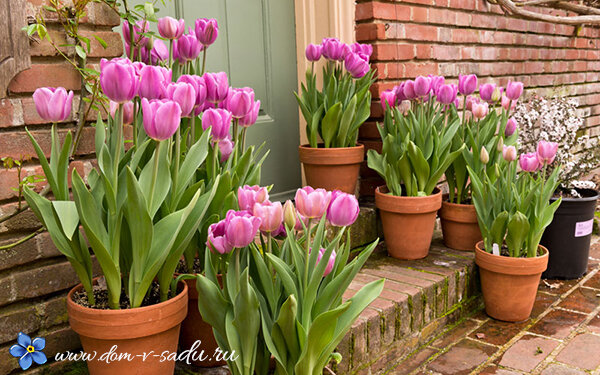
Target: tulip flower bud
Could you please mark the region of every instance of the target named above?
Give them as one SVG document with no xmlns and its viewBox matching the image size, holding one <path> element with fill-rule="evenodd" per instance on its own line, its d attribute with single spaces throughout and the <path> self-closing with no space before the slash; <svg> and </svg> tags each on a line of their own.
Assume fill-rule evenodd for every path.
<svg viewBox="0 0 600 375">
<path fill-rule="evenodd" d="M 350 226 L 355 222 L 358 217 L 360 210 L 358 202 L 355 196 L 350 194 L 339 192 L 332 193 L 332 198 L 327 211 L 327 218 L 332 225 L 340 227 Z"/>
<path fill-rule="evenodd" d="M 465 95 L 469 95 L 473 93 L 477 88 L 477 77 L 474 73 L 469 75 L 459 75 L 459 79 L 458 90 L 461 94 Z"/>
<path fill-rule="evenodd" d="M 478 119 L 482 119 L 486 117 L 488 113 L 489 109 L 488 104 L 487 102 L 479 103 L 472 102 L 472 111 L 474 118 Z"/>
<path fill-rule="evenodd" d="M 162 40 L 158 39 L 154 41 L 153 46 L 150 52 L 150 61 L 152 65 L 157 65 L 162 62 L 162 63 L 166 62 L 169 58 L 169 52 L 168 48 Z"/>
<path fill-rule="evenodd" d="M 161 99 L 165 94 L 165 87 L 171 80 L 171 71 L 165 68 L 148 65 L 142 68 L 140 74 L 140 81 L 138 89 L 140 97 L 149 99 Z"/>
<path fill-rule="evenodd" d="M 537 156 L 540 163 L 546 165 L 550 164 L 554 161 L 558 148 L 558 143 L 545 141 L 542 140 L 538 143 L 536 151 L 537 151 Z"/>
<path fill-rule="evenodd" d="M 103 93 L 110 99 L 118 103 L 124 103 L 131 100 L 136 96 L 138 88 L 138 78 L 134 68 L 129 60 L 125 59 L 116 59 L 110 60 L 102 59 L 100 65 L 100 82 Z"/>
<path fill-rule="evenodd" d="M 177 50 L 180 63 L 186 63 L 187 61 L 194 60 L 198 57 L 203 48 L 203 46 L 198 40 L 194 32 L 190 29 L 188 34 L 183 34 L 179 39 L 175 40 L 174 45 Z"/>
<path fill-rule="evenodd" d="M 506 95 L 508 99 L 515 101 L 519 99 L 523 92 L 524 88 L 524 86 L 522 82 L 517 82 L 509 81 L 506 88 Z"/>
<path fill-rule="evenodd" d="M 178 103 L 182 110 L 182 117 L 189 117 L 193 109 L 196 104 L 196 100 L 197 96 L 193 85 L 188 83 L 180 82 L 176 83 L 171 83 L 167 86 L 166 90 L 166 97 L 171 100 Z"/>
<path fill-rule="evenodd" d="M 504 145 L 504 141 L 502 137 L 498 137 L 497 147 L 497 151 L 500 152 L 502 152 L 505 146 Z"/>
<path fill-rule="evenodd" d="M 443 84 L 438 88 L 437 93 L 437 101 L 443 104 L 447 105 L 452 104 L 455 100 L 457 96 L 458 89 L 456 85 L 452 84 Z"/>
<path fill-rule="evenodd" d="M 158 31 L 161 36 L 166 39 L 178 39 L 184 33 L 185 29 L 185 23 L 183 19 L 178 20 L 174 18 L 167 16 L 168 17 L 158 18 Z"/>
<path fill-rule="evenodd" d="M 430 92 L 431 84 L 431 80 L 429 77 L 419 76 L 414 80 L 414 92 L 417 97 L 421 97 L 425 96 Z"/>
<path fill-rule="evenodd" d="M 123 124 L 131 124 L 133 121 L 133 102 L 130 101 L 123 104 Z M 116 110 L 118 109 L 118 103 L 111 101 L 110 100 L 109 109 L 110 113 L 113 118 L 114 118 L 116 114 Z"/>
<path fill-rule="evenodd" d="M 214 140 L 221 140 L 229 137 L 229 131 L 231 126 L 232 116 L 231 112 L 224 109 L 219 108 L 217 109 L 207 109 L 204 113 L 202 117 L 202 126 L 203 130 L 208 130 L 206 129 L 211 128 L 211 134 Z"/>
<path fill-rule="evenodd" d="M 280 202 L 272 202 L 266 201 L 262 203 L 255 203 L 253 210 L 253 215 L 261 219 L 260 229 L 262 232 L 271 233 L 279 230 L 280 227 L 283 222 L 283 210 L 282 206 Z"/>
<path fill-rule="evenodd" d="M 502 152 L 503 157 L 507 162 L 511 162 L 517 159 L 517 155 L 516 148 L 513 146 L 504 146 Z"/>
<path fill-rule="evenodd" d="M 482 145 L 480 152 L 480 161 L 485 164 L 487 164 L 489 161 L 489 155 L 485 147 L 483 146 Z"/>
<path fill-rule="evenodd" d="M 145 97 L 142 101 L 143 125 L 147 135 L 151 138 L 160 141 L 168 139 L 176 132 L 180 124 L 181 118 L 181 108 L 176 102 L 155 100 L 149 101 Z"/>
<path fill-rule="evenodd" d="M 519 158 L 519 166 L 523 171 L 528 172 L 535 172 L 540 168 L 541 164 L 538 158 L 538 155 L 534 152 L 530 152 L 532 153 L 521 154 Z"/>
<path fill-rule="evenodd" d="M 496 87 L 493 92 L 491 99 L 491 102 L 497 102 L 501 99 L 503 90 L 503 88 Z"/>
<path fill-rule="evenodd" d="M 195 20 L 195 34 L 198 41 L 205 47 L 212 45 L 216 40 L 218 36 L 218 24 L 216 19 L 209 19 L 204 18 Z"/>
<path fill-rule="evenodd" d="M 508 137 L 512 135 L 516 131 L 517 125 L 516 120 L 513 118 L 509 118 L 511 119 L 508 119 L 505 130 L 505 136 Z"/>
<path fill-rule="evenodd" d="M 350 73 L 353 78 L 360 78 L 366 75 L 370 68 L 368 62 L 359 56 L 359 54 L 353 53 L 348 53 L 345 58 L 344 62 L 344 66 L 346 70 Z"/>
<path fill-rule="evenodd" d="M 441 86 L 445 84 L 445 78 L 442 76 L 440 76 L 428 75 L 431 81 L 431 92 L 435 94 L 436 95 L 438 95 L 438 90 Z"/>
<path fill-rule="evenodd" d="M 284 215 L 284 222 L 286 226 L 290 229 L 294 228 L 296 225 L 297 219 L 296 210 L 291 200 L 287 200 L 284 205 L 283 207 Z"/>
<path fill-rule="evenodd" d="M 261 104 L 260 100 L 256 100 L 258 101 L 254 102 L 249 112 L 238 120 L 238 125 L 242 127 L 249 127 L 254 124 L 256 123 L 260 109 Z"/>
<path fill-rule="evenodd" d="M 328 260 L 327 265 L 324 271 L 323 277 L 325 277 L 332 271 L 335 264 L 336 257 L 336 253 L 335 250 L 333 250 L 329 259 Z M 317 257 L 317 263 L 318 265 L 322 258 L 325 253 L 326 249 L 322 248 L 321 248 Z"/>
<path fill-rule="evenodd" d="M 307 60 L 313 62 L 317 61 L 321 58 L 322 52 L 322 47 L 321 45 L 309 44 L 306 48 L 305 53 Z"/>
<path fill-rule="evenodd" d="M 227 212 L 225 222 L 226 220 L 225 236 L 229 244 L 234 248 L 243 248 L 252 243 L 259 229 L 261 223 L 261 219 L 251 215 L 244 211 L 237 212 L 232 210 Z"/>
<path fill-rule="evenodd" d="M 320 218 L 324 215 L 329 205 L 331 198 L 331 193 L 323 189 L 314 189 L 309 186 L 297 190 L 295 197 L 296 207 L 299 214 L 309 219 Z"/>
<path fill-rule="evenodd" d="M 373 50 L 373 48 L 371 44 L 369 44 L 353 43 L 350 47 L 350 48 L 353 53 L 360 54 L 367 56 L 369 59 L 372 54 Z"/>
<path fill-rule="evenodd" d="M 380 95 L 381 105 L 384 112 L 385 112 L 388 107 L 391 108 L 395 107 L 396 97 L 395 90 L 390 89 L 383 91 Z"/>
<path fill-rule="evenodd" d="M 241 118 L 247 115 L 252 109 L 254 102 L 254 91 L 248 87 L 243 88 L 232 88 L 230 89 L 227 97 L 223 103 L 226 109 L 227 109 L 231 112 L 233 117 L 237 119 Z"/>
<path fill-rule="evenodd" d="M 252 211 L 256 203 L 262 203 L 269 200 L 268 191 L 266 187 L 261 187 L 257 185 L 251 186 L 246 185 L 238 188 L 238 205 L 240 210 L 244 210 L 250 212 Z"/>
<path fill-rule="evenodd" d="M 514 110 L 516 106 L 516 101 L 512 100 L 511 100 L 505 95 L 503 95 L 502 98 L 501 104 L 504 109 L 508 111 L 510 110 Z"/>
<path fill-rule="evenodd" d="M 229 91 L 229 87 L 227 74 L 224 72 L 220 72 L 218 73 L 205 73 L 203 76 L 207 91 L 206 100 L 212 103 L 219 103 L 226 99 L 228 95 Z"/>
<path fill-rule="evenodd" d="M 337 38 L 324 38 L 322 42 L 322 56 L 330 60 L 334 60 L 340 61 L 345 58 L 347 53 L 351 52 L 350 47 L 344 43 L 340 42 Z"/>
<path fill-rule="evenodd" d="M 394 93 L 396 98 L 395 103 L 399 103 L 407 99 L 404 94 L 404 88 L 405 82 L 403 82 L 393 88 Z"/>
<path fill-rule="evenodd" d="M 411 100 L 416 98 L 417 96 L 415 92 L 415 85 L 414 81 L 410 80 L 404 82 L 403 91 L 404 96 L 407 100 Z"/>
<path fill-rule="evenodd" d="M 479 90 L 480 98 L 485 101 L 491 102 L 493 94 L 496 88 L 496 84 L 490 83 L 485 83 L 480 86 Z"/>
<path fill-rule="evenodd" d="M 74 94 L 72 90 L 67 93 L 64 87 L 54 88 L 45 87 L 36 89 L 33 95 L 33 99 L 35 104 L 36 109 L 40 117 L 46 121 L 55 122 L 61 122 L 66 120 L 70 116 L 72 107 L 72 101 Z"/>
<path fill-rule="evenodd" d="M 225 220 L 210 225 L 208 229 L 208 233 L 206 245 L 213 253 L 216 252 L 220 254 L 228 253 L 232 251 L 233 247 L 227 240 L 225 236 L 226 229 L 227 225 Z"/>
</svg>

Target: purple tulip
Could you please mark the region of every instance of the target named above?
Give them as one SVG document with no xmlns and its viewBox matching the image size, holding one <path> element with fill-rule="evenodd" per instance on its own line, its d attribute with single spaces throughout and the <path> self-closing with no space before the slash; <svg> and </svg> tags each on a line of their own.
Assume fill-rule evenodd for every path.
<svg viewBox="0 0 600 375">
<path fill-rule="evenodd" d="M 133 102 L 130 101 L 123 104 L 123 124 L 129 124 L 133 123 Z M 119 104 L 113 101 L 110 101 L 109 106 L 109 110 L 112 117 L 114 118 Z"/>
<path fill-rule="evenodd" d="M 473 93 L 477 88 L 477 77 L 474 73 L 469 75 L 459 75 L 459 80 L 458 89 L 461 94 L 465 95 L 469 95 Z"/>
<path fill-rule="evenodd" d="M 514 101 L 518 100 L 522 94 L 524 89 L 524 86 L 522 82 L 517 82 L 509 81 L 506 88 L 506 97 L 511 100 Z"/>
<path fill-rule="evenodd" d="M 540 168 L 541 164 L 538 158 L 537 153 L 532 152 L 530 153 L 521 154 L 519 158 L 519 165 L 521 169 L 526 172 L 536 172 Z"/>
<path fill-rule="evenodd" d="M 540 164 L 546 165 L 550 164 L 554 161 L 558 148 L 558 143 L 540 140 L 537 146 L 537 156 Z"/>
<path fill-rule="evenodd" d="M 218 36 L 218 24 L 216 19 L 209 19 L 203 18 L 195 20 L 195 33 L 198 40 L 203 46 L 207 47 L 213 44 L 216 40 Z"/>
<path fill-rule="evenodd" d="M 258 101 L 254 102 L 249 112 L 238 120 L 238 125 L 242 127 L 249 127 L 256 123 L 260 109 L 261 104 L 260 100 L 256 100 Z"/>
<path fill-rule="evenodd" d="M 353 43 L 350 47 L 352 52 L 357 54 L 366 56 L 368 61 L 373 52 L 373 46 L 370 44 Z"/>
<path fill-rule="evenodd" d="M 331 193 L 323 189 L 313 189 L 310 185 L 297 190 L 295 197 L 296 206 L 299 214 L 309 219 L 320 218 L 325 214 L 331 199 Z"/>
<path fill-rule="evenodd" d="M 350 53 L 345 56 L 344 62 L 344 66 L 347 71 L 351 74 L 353 78 L 360 78 L 366 75 L 370 68 L 368 62 L 355 53 Z"/>
<path fill-rule="evenodd" d="M 171 70 L 161 67 L 148 65 L 143 67 L 140 73 L 140 81 L 138 91 L 140 97 L 149 99 L 160 99 L 164 97 L 166 85 L 171 81 Z"/>
<path fill-rule="evenodd" d="M 415 82 L 411 80 L 409 80 L 404 82 L 403 89 L 403 94 L 406 100 L 412 100 L 416 98 L 417 96 L 415 92 Z"/>
<path fill-rule="evenodd" d="M 453 103 L 457 97 L 458 87 L 454 84 L 442 84 L 437 91 L 437 101 L 443 104 L 449 105 Z"/>
<path fill-rule="evenodd" d="M 213 253 L 216 252 L 220 254 L 224 254 L 228 253 L 232 251 L 233 247 L 226 239 L 226 232 L 227 224 L 226 220 L 222 220 L 218 222 L 210 225 L 208 229 L 208 236 L 206 244 L 207 246 Z"/>
<path fill-rule="evenodd" d="M 229 92 L 227 97 L 223 103 L 224 107 L 229 110 L 232 114 L 234 118 L 238 119 L 243 117 L 247 115 L 252 108 L 254 101 L 254 91 L 248 87 L 242 88 L 230 88 Z"/>
<path fill-rule="evenodd" d="M 228 160 L 233 151 L 234 145 L 232 141 L 228 138 L 223 139 L 218 141 L 218 146 L 220 154 L 221 154 L 220 161 L 222 163 Z"/>
<path fill-rule="evenodd" d="M 137 76 L 134 68 L 129 60 L 125 59 L 116 59 L 110 60 L 102 59 L 100 65 L 100 82 L 103 93 L 110 99 L 118 103 L 123 103 L 131 100 L 137 95 L 138 81 Z"/>
<path fill-rule="evenodd" d="M 489 107 L 487 102 L 478 103 L 473 101 L 472 105 L 472 109 L 473 117 L 477 119 L 482 119 L 486 117 L 489 111 Z"/>
<path fill-rule="evenodd" d="M 305 53 L 307 60 L 312 62 L 317 61 L 321 58 L 322 52 L 322 47 L 321 45 L 309 44 L 306 48 Z"/>
<path fill-rule="evenodd" d="M 335 60 L 339 61 L 343 60 L 350 51 L 351 53 L 349 46 L 344 43 L 340 42 L 337 38 L 324 38 L 322 42 L 322 56 L 330 60 Z"/>
<path fill-rule="evenodd" d="M 221 140 L 229 137 L 229 131 L 231 126 L 232 116 L 231 112 L 220 108 L 215 109 L 207 109 L 204 113 L 202 117 L 202 126 L 203 130 L 208 130 L 206 129 L 211 128 L 211 134 L 214 140 Z"/>
<path fill-rule="evenodd" d="M 391 89 L 390 90 L 386 90 L 381 93 L 380 95 L 381 105 L 384 112 L 385 112 L 388 107 L 392 109 L 395 105 L 396 101 L 396 95 L 395 90 Z"/>
<path fill-rule="evenodd" d="M 157 65 L 162 62 L 166 62 L 169 57 L 169 52 L 168 48 L 164 42 L 159 39 L 154 40 L 152 49 L 150 52 L 150 61 L 152 65 Z"/>
<path fill-rule="evenodd" d="M 508 119 L 505 130 L 505 136 L 508 137 L 512 135 L 516 131 L 517 125 L 517 124 L 514 118 L 510 117 L 512 118 Z"/>
<path fill-rule="evenodd" d="M 66 120 L 70 116 L 72 107 L 73 91 L 67 92 L 65 88 L 61 87 L 57 88 L 43 87 L 35 90 L 33 97 L 36 109 L 40 117 L 46 121 L 55 122 L 61 122 Z"/>
<path fill-rule="evenodd" d="M 260 230 L 266 233 L 271 233 L 279 230 L 283 221 L 283 208 L 280 202 L 272 202 L 266 201 L 262 203 L 255 203 L 253 210 L 253 215 L 261 219 Z"/>
<path fill-rule="evenodd" d="M 177 19 L 167 16 L 168 17 L 158 18 L 158 31 L 161 36 L 166 39 L 177 39 L 182 36 L 185 30 L 185 21 L 182 19 L 177 20 Z"/>
<path fill-rule="evenodd" d="M 407 99 L 404 93 L 404 90 L 405 82 L 403 82 L 393 88 L 396 100 L 395 101 L 396 104 L 401 102 Z"/>
<path fill-rule="evenodd" d="M 177 83 L 171 82 L 166 88 L 166 97 L 171 100 L 179 104 L 182 112 L 181 117 L 189 117 L 193 110 L 196 104 L 196 100 L 197 96 L 193 85 L 188 83 L 181 82 Z"/>
<path fill-rule="evenodd" d="M 437 92 L 440 87 L 445 84 L 445 78 L 442 76 L 428 75 L 429 78 L 431 83 L 430 85 L 431 87 L 431 92 L 437 95 Z"/>
<path fill-rule="evenodd" d="M 502 153 L 503 157 L 507 162 L 511 162 L 517 159 L 517 152 L 515 146 L 508 146 L 504 145 L 503 148 Z"/>
<path fill-rule="evenodd" d="M 148 99 L 144 98 L 142 100 L 143 125 L 147 135 L 151 138 L 160 141 L 168 139 L 177 131 L 181 120 L 181 108 L 177 102 L 156 100 L 148 101 Z"/>
<path fill-rule="evenodd" d="M 144 46 L 149 42 L 149 38 L 142 34 L 149 32 L 150 26 L 148 21 L 139 20 L 134 24 L 133 29 L 133 41 L 137 47 Z M 129 46 L 131 43 L 131 36 L 130 31 L 129 24 L 127 20 L 125 20 L 122 25 L 122 32 L 123 36 L 126 46 Z"/>
<path fill-rule="evenodd" d="M 262 203 L 269 200 L 269 196 L 268 191 L 266 187 L 261 187 L 257 185 L 251 186 L 246 185 L 238 188 L 238 203 L 240 210 L 251 212 L 253 210 L 255 203 Z"/>
<path fill-rule="evenodd" d="M 490 83 L 485 83 L 480 86 L 479 91 L 480 96 L 482 100 L 489 102 L 492 102 L 492 97 L 494 92 L 496 88 L 496 84 Z"/>
<path fill-rule="evenodd" d="M 189 34 L 184 34 L 178 39 L 174 43 L 174 47 L 177 52 L 177 56 L 180 62 L 181 63 L 185 63 L 191 60 L 195 60 L 199 55 L 203 48 L 201 43 L 197 39 L 195 34 L 190 30 Z"/>
<path fill-rule="evenodd" d="M 136 60 L 138 60 L 148 65 L 151 61 L 151 53 L 146 46 L 146 45 L 143 46 L 135 48 L 133 55 L 134 62 Z M 130 52 L 131 50 L 129 45 L 125 46 L 126 55 L 130 57 Z"/>
<path fill-rule="evenodd" d="M 206 85 L 207 93 L 207 100 L 212 103 L 219 103 L 226 99 L 229 92 L 228 78 L 225 72 L 221 72 L 217 73 L 205 73 L 203 77 Z"/>
<path fill-rule="evenodd" d="M 337 191 L 333 191 L 331 199 L 327 212 L 327 218 L 332 225 L 340 227 L 344 227 L 352 225 L 358 217 L 360 210 L 358 202 L 355 196 L 353 195 Z"/>
<path fill-rule="evenodd" d="M 261 223 L 261 219 L 251 215 L 244 211 L 237 212 L 232 210 L 227 212 L 225 234 L 227 240 L 232 247 L 237 248 L 243 248 L 252 243 L 259 229 Z"/>
<path fill-rule="evenodd" d="M 431 80 L 429 77 L 419 76 L 415 78 L 414 85 L 414 90 L 415 94 L 417 97 L 421 97 L 425 96 L 430 92 L 431 84 Z"/>
<path fill-rule="evenodd" d="M 336 253 L 335 250 L 333 250 L 328 261 L 324 271 L 323 277 L 326 277 L 332 271 L 335 264 L 336 257 Z M 322 248 L 321 248 L 317 257 L 317 263 L 318 265 L 322 258 L 325 253 L 326 249 Z"/>
</svg>

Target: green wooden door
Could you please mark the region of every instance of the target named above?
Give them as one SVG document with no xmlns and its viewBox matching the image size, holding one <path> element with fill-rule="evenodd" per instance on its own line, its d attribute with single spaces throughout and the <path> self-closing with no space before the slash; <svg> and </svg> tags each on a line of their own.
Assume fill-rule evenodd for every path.
<svg viewBox="0 0 600 375">
<path fill-rule="evenodd" d="M 219 25 L 219 35 L 216 42 L 208 48 L 207 63 L 207 71 L 226 71 L 229 77 L 231 86 L 238 87 L 248 86 L 254 88 L 257 98 L 262 102 L 258 122 L 248 130 L 247 144 L 258 145 L 265 141 L 270 153 L 263 166 L 262 175 L 262 185 L 274 184 L 271 196 L 274 200 L 282 200 L 290 197 L 301 184 L 300 164 L 298 158 L 299 133 L 297 105 L 293 93 L 297 88 L 294 8 L 294 1 L 271 0 L 174 0 L 166 2 L 166 9 L 160 9 L 158 17 L 168 15 L 178 18 L 185 18 L 186 28 L 194 26 L 194 21 L 198 18 L 216 18 Z M 144 0 L 138 0 L 134 3 L 142 4 Z"/>
</svg>

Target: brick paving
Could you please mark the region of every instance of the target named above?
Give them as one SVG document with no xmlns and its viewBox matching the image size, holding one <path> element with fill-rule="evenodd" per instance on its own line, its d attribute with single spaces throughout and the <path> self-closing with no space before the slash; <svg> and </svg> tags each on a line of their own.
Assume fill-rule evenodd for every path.
<svg viewBox="0 0 600 375">
<path fill-rule="evenodd" d="M 526 321 L 518 323 L 501 322 L 488 317 L 483 310 L 474 313 L 439 335 L 387 374 L 428 374 L 432 375 L 461 374 L 519 374 L 570 375 L 583 374 L 600 375 L 600 243 L 596 237 L 591 249 L 589 271 L 583 278 L 575 280 L 541 280 L 532 316 Z"/>
</svg>

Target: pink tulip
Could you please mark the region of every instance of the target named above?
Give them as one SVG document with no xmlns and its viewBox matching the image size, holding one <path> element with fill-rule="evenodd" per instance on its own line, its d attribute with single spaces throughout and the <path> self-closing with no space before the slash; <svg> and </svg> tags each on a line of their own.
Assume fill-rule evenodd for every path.
<svg viewBox="0 0 600 375">
<path fill-rule="evenodd" d="M 130 101 L 123 104 L 123 124 L 129 124 L 133 123 L 133 102 Z M 110 101 L 109 108 L 111 116 L 114 118 L 119 104 L 113 101 Z"/>
<path fill-rule="evenodd" d="M 229 210 L 226 215 L 226 222 L 225 235 L 228 242 L 233 248 L 243 248 L 252 243 L 259 229 L 261 223 L 261 219 L 250 214 L 244 211 L 237 211 Z"/>
<path fill-rule="evenodd" d="M 479 91 L 481 99 L 488 102 L 492 102 L 492 97 L 494 92 L 496 88 L 496 84 L 489 83 L 485 83 L 480 86 Z"/>
<path fill-rule="evenodd" d="M 219 109 L 207 109 L 204 113 L 202 117 L 202 126 L 203 130 L 208 130 L 206 129 L 211 128 L 211 134 L 214 140 L 221 140 L 229 137 L 229 131 L 231 126 L 232 116 L 231 112 L 227 111 L 228 110 L 217 108 Z"/>
<path fill-rule="evenodd" d="M 431 84 L 431 80 L 429 77 L 419 76 L 414 80 L 414 92 L 417 97 L 421 97 L 425 96 L 430 92 Z"/>
<path fill-rule="evenodd" d="M 152 65 L 157 65 L 162 62 L 162 63 L 166 62 L 169 58 L 169 52 L 168 48 L 164 42 L 159 39 L 153 41 L 153 46 L 150 52 L 150 61 Z"/>
<path fill-rule="evenodd" d="M 213 44 L 216 40 L 218 36 L 218 24 L 216 19 L 201 18 L 195 21 L 195 34 L 198 40 L 203 46 L 207 47 Z"/>
<path fill-rule="evenodd" d="M 346 56 L 344 60 L 344 66 L 346 70 L 350 73 L 352 77 L 357 79 L 362 77 L 366 75 L 370 68 L 368 62 L 361 58 L 358 54 L 350 52 Z"/>
<path fill-rule="evenodd" d="M 33 97 L 36 109 L 40 117 L 46 121 L 55 122 L 62 122 L 68 119 L 71 113 L 73 96 L 74 94 L 72 90 L 68 92 L 62 87 L 57 88 L 43 87 L 35 90 Z"/>
<path fill-rule="evenodd" d="M 327 265 L 324 271 L 323 277 L 326 277 L 332 271 L 335 264 L 336 257 L 336 253 L 335 250 L 333 250 L 328 260 Z M 322 258 L 325 253 L 326 249 L 322 248 L 321 248 L 317 257 L 317 263 L 318 265 Z"/>
<path fill-rule="evenodd" d="M 206 244 L 213 253 L 216 252 L 220 254 L 224 254 L 228 253 L 232 251 L 233 247 L 226 239 L 226 232 L 227 224 L 226 220 L 222 220 L 217 223 L 211 224 L 208 229 L 208 238 Z"/>
<path fill-rule="evenodd" d="M 442 76 L 428 75 L 431 81 L 431 92 L 437 95 L 437 92 L 440 87 L 445 84 L 445 77 Z"/>
<path fill-rule="evenodd" d="M 269 200 L 269 196 L 268 191 L 266 187 L 261 187 L 257 185 L 251 186 L 246 185 L 238 188 L 238 204 L 241 210 L 252 212 L 253 208 L 256 203 L 261 203 L 265 202 Z"/>
<path fill-rule="evenodd" d="M 406 115 L 409 111 L 411 108 L 411 101 L 407 100 L 402 100 L 398 106 L 399 111 L 403 114 Z"/>
<path fill-rule="evenodd" d="M 145 46 L 150 39 L 142 34 L 149 32 L 149 28 L 150 26 L 148 21 L 139 20 L 134 24 L 133 29 L 133 41 L 137 47 L 141 46 Z M 126 46 L 129 46 L 131 43 L 131 36 L 130 31 L 129 24 L 127 20 L 125 20 L 122 25 L 122 32 L 123 36 Z"/>
<path fill-rule="evenodd" d="M 329 205 L 331 198 L 331 193 L 323 189 L 314 189 L 309 186 L 297 190 L 295 197 L 296 206 L 299 214 L 309 219 L 320 218 L 324 215 Z"/>
<path fill-rule="evenodd" d="M 196 100 L 197 96 L 193 85 L 188 83 L 181 82 L 177 83 L 171 82 L 166 88 L 166 97 L 171 100 L 178 103 L 180 105 L 182 112 L 182 117 L 189 117 L 196 104 Z"/>
<path fill-rule="evenodd" d="M 140 97 L 148 99 L 162 99 L 165 95 L 165 88 L 171 81 L 171 70 L 161 67 L 148 65 L 143 67 L 140 73 L 140 81 L 138 89 L 139 95 Z"/>
<path fill-rule="evenodd" d="M 515 146 L 508 146 L 504 145 L 503 148 L 502 153 L 503 157 L 507 162 L 511 162 L 517 159 L 517 152 Z"/>
<path fill-rule="evenodd" d="M 227 97 L 223 103 L 224 107 L 231 112 L 234 118 L 238 119 L 243 117 L 247 115 L 252 108 L 254 101 L 254 91 L 248 87 L 242 88 L 232 88 L 230 89 Z"/>
<path fill-rule="evenodd" d="M 505 136 L 508 137 L 512 135 L 516 131 L 517 125 L 517 124 L 515 119 L 511 117 L 511 118 L 507 120 L 507 122 L 505 130 Z"/>
<path fill-rule="evenodd" d="M 459 75 L 459 79 L 458 90 L 461 94 L 465 95 L 469 95 L 473 93 L 477 88 L 477 77 L 474 73 L 469 75 Z"/>
<path fill-rule="evenodd" d="M 102 59 L 100 65 L 100 82 L 103 93 L 110 99 L 118 103 L 124 103 L 131 100 L 136 96 L 138 87 L 138 79 L 134 68 L 130 61 L 126 59 L 116 59 L 110 60 Z"/>
<path fill-rule="evenodd" d="M 370 44 L 353 43 L 350 47 L 351 51 L 354 53 L 363 55 L 368 57 L 367 62 L 373 52 L 373 46 Z"/>
<path fill-rule="evenodd" d="M 482 119 L 486 117 L 488 113 L 489 109 L 488 104 L 487 102 L 478 103 L 474 102 L 472 104 L 472 111 L 474 118 L 478 119 Z"/>
<path fill-rule="evenodd" d="M 537 146 L 537 156 L 540 164 L 546 165 L 550 164 L 554 161 L 558 148 L 558 143 L 541 140 Z"/>
<path fill-rule="evenodd" d="M 253 104 L 249 112 L 238 120 L 238 125 L 242 127 L 249 127 L 256 123 L 260 109 L 261 104 L 260 100 L 256 100 Z"/>
<path fill-rule="evenodd" d="M 218 146 L 221 157 L 220 158 L 220 162 L 223 163 L 228 160 L 233 151 L 234 145 L 232 141 L 228 138 L 223 139 L 218 141 Z"/>
<path fill-rule="evenodd" d="M 142 108 L 144 129 L 149 137 L 158 141 L 169 139 L 178 129 L 181 119 L 181 109 L 178 103 L 170 101 L 153 100 L 149 102 L 147 98 L 142 98 Z"/>
<path fill-rule="evenodd" d="M 404 88 L 405 82 L 403 82 L 396 86 L 392 89 L 395 95 L 395 102 L 396 104 L 402 102 L 400 101 L 406 100 L 406 98 L 404 94 Z"/>
<path fill-rule="evenodd" d="M 472 111 L 472 107 L 473 103 L 478 103 L 480 102 L 479 99 L 474 96 L 467 96 L 466 99 L 466 108 L 468 111 Z"/>
<path fill-rule="evenodd" d="M 337 38 L 324 38 L 322 42 L 322 56 L 330 60 L 335 60 L 339 61 L 343 60 L 350 51 L 351 53 L 349 46 L 344 43 L 340 42 Z"/>
<path fill-rule="evenodd" d="M 458 87 L 453 84 L 442 84 L 437 90 L 437 101 L 443 104 L 449 105 L 453 103 L 457 97 Z"/>
<path fill-rule="evenodd" d="M 514 110 L 516 107 L 516 105 L 517 101 L 509 99 L 506 95 L 503 95 L 502 98 L 501 104 L 504 109 L 508 111 L 510 110 Z"/>
<path fill-rule="evenodd" d="M 307 60 L 313 62 L 317 61 L 321 58 L 322 54 L 322 46 L 320 45 L 310 44 L 306 47 L 305 54 Z"/>
<path fill-rule="evenodd" d="M 538 170 L 540 166 L 540 162 L 536 153 L 533 152 L 529 153 L 521 154 L 519 158 L 519 165 L 521 169 L 522 170 L 526 172 L 534 172 Z"/>
<path fill-rule="evenodd" d="M 340 227 L 350 226 L 355 222 L 358 217 L 360 210 L 358 201 L 354 195 L 353 195 L 336 191 L 332 193 L 331 201 L 327 211 L 327 218 L 332 225 Z"/>
<path fill-rule="evenodd" d="M 265 201 L 262 203 L 255 203 L 253 210 L 253 215 L 261 219 L 260 229 L 262 232 L 269 233 L 273 232 L 278 231 L 280 227 L 283 222 L 283 208 L 280 202 L 273 202 Z"/>
<path fill-rule="evenodd" d="M 178 39 L 174 43 L 174 47 L 177 51 L 177 56 L 180 62 L 181 63 L 185 63 L 191 60 L 195 60 L 199 55 L 203 48 L 201 43 L 197 39 L 195 34 L 190 30 L 189 34 L 184 34 Z"/>
<path fill-rule="evenodd" d="M 388 107 L 392 109 L 395 105 L 396 101 L 396 94 L 394 90 L 392 89 L 391 89 L 383 91 L 380 95 L 381 105 L 384 112 L 385 112 Z"/>
<path fill-rule="evenodd" d="M 158 31 L 161 36 L 166 39 L 177 39 L 182 36 L 185 30 L 185 21 L 182 19 L 177 20 L 177 19 L 167 16 L 168 17 L 158 18 Z"/>
<path fill-rule="evenodd" d="M 207 93 L 207 100 L 212 103 L 219 103 L 226 99 L 227 95 L 228 97 L 229 89 L 228 78 L 225 72 L 221 72 L 217 73 L 205 73 L 203 76 L 205 82 Z"/>
<path fill-rule="evenodd" d="M 506 87 L 506 97 L 511 100 L 515 101 L 519 99 L 523 92 L 524 88 L 524 86 L 522 82 L 518 82 L 509 81 Z"/>
<path fill-rule="evenodd" d="M 415 99 L 417 96 L 415 90 L 415 82 L 411 80 L 409 80 L 404 82 L 403 89 L 403 94 L 405 98 L 405 99 L 410 100 Z"/>
</svg>

